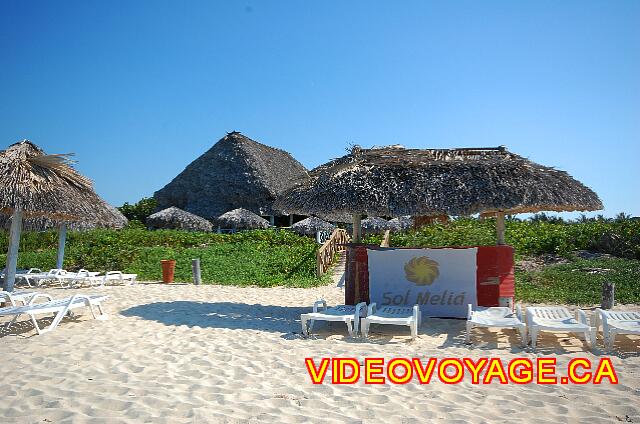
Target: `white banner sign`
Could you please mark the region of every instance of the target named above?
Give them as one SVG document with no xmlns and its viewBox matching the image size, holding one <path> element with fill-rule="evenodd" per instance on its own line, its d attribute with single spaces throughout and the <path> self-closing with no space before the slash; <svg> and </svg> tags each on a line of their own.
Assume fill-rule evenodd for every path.
<svg viewBox="0 0 640 424">
<path fill-rule="evenodd" d="M 418 303 L 424 316 L 467 318 L 467 306 L 470 302 L 475 307 L 477 303 L 476 285 L 477 261 L 477 248 L 466 248 L 464 249 L 392 249 L 368 250 L 369 286 L 370 301 L 377 303 L 378 307 L 385 305 L 400 306 L 412 306 Z"/>
</svg>

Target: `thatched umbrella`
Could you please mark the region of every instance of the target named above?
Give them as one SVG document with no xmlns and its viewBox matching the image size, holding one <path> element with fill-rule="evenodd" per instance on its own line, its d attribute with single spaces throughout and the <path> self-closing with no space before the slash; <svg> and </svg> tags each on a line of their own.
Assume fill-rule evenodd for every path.
<svg viewBox="0 0 640 424">
<path fill-rule="evenodd" d="M 414 224 L 414 219 L 410 216 L 403 216 L 397 217 L 388 221 L 392 227 L 392 231 L 398 232 L 406 231 L 412 228 Z"/>
<path fill-rule="evenodd" d="M 291 229 L 295 232 L 302 235 L 315 235 L 319 231 L 323 231 L 330 232 L 336 229 L 334 225 L 317 217 L 312 216 L 298 222 L 292 225 Z"/>
<path fill-rule="evenodd" d="M 454 216 L 481 213 L 492 213 L 497 215 L 498 242 L 503 243 L 504 214 L 545 211 L 584 211 L 602 209 L 602 203 L 595 193 L 563 171 L 537 164 L 510 152 L 505 148 L 427 149 L 407 149 L 395 146 L 385 148 L 365 149 L 355 146 L 349 154 L 329 162 L 311 171 L 309 178 L 286 192 L 275 205 L 296 214 L 350 213 L 354 218 L 354 240 L 359 241 L 360 215 L 389 216 L 448 214 Z"/>
<path fill-rule="evenodd" d="M 209 221 L 201 217 L 182 210 L 176 207 L 170 207 L 150 215 L 146 220 L 147 227 L 154 229 L 178 229 L 192 231 L 212 231 L 213 227 Z"/>
<path fill-rule="evenodd" d="M 37 145 L 25 140 L 11 146 L 0 153 L 0 213 L 11 216 L 10 240 L 6 268 L 4 288 L 11 291 L 14 283 L 20 235 L 23 219 L 47 218 L 51 221 L 42 220 L 43 223 L 73 221 L 103 223 L 116 221 L 113 209 L 94 192 L 92 182 L 81 175 L 70 166 L 72 162 L 67 154 L 46 155 Z M 67 227 L 63 224 L 60 231 L 59 258 L 64 250 L 64 243 Z"/>
<path fill-rule="evenodd" d="M 242 208 L 238 208 L 223 214 L 216 220 L 219 226 L 223 228 L 240 229 L 262 229 L 270 227 L 270 222 L 252 212 Z"/>
<path fill-rule="evenodd" d="M 379 234 L 383 233 L 387 230 L 391 230 L 394 228 L 391 222 L 379 217 L 369 217 L 361 221 L 361 228 L 368 233 Z"/>
</svg>

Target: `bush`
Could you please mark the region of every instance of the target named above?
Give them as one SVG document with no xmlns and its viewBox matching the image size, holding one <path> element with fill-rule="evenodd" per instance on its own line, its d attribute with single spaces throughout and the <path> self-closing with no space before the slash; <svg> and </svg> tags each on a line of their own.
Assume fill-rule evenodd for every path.
<svg viewBox="0 0 640 424">
<path fill-rule="evenodd" d="M 223 234 L 169 230 L 150 231 L 139 228 L 128 228 L 120 231 L 103 229 L 84 232 L 69 232 L 65 254 L 65 268 L 73 270 L 83 268 L 99 271 L 118 270 L 138 274 L 140 280 L 161 280 L 160 259 L 173 259 L 177 260 L 175 281 L 191 282 L 191 259 L 201 258 L 202 277 L 204 282 L 226 284 L 269 286 L 281 285 L 306 286 L 322 284 L 328 281 L 328 276 L 318 279 L 315 275 L 315 253 L 317 246 L 314 239 L 297 235 L 288 231 L 266 230 L 247 231 L 234 234 Z M 48 270 L 56 265 L 57 233 L 52 232 L 24 233 L 21 242 L 18 264 L 19 268 L 36 267 Z M 7 238 L 5 234 L 0 243 L 2 251 L 6 251 Z M 6 260 L 6 255 L 0 255 L 0 261 Z"/>
</svg>

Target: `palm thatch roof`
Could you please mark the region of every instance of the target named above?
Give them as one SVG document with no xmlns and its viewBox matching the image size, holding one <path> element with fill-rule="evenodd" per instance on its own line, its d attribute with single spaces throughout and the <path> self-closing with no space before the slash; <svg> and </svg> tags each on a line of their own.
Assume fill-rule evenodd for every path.
<svg viewBox="0 0 640 424">
<path fill-rule="evenodd" d="M 218 217 L 216 221 L 220 227 L 224 228 L 243 229 L 262 229 L 270 227 L 270 222 L 248 210 L 242 208 L 238 208 L 225 213 Z"/>
<path fill-rule="evenodd" d="M 207 220 L 201 217 L 174 207 L 170 207 L 150 215 L 146 220 L 147 227 L 154 229 L 178 229 L 192 231 L 212 231 L 213 225 Z"/>
<path fill-rule="evenodd" d="M 370 217 L 361 221 L 361 227 L 365 232 L 370 233 L 378 234 L 383 233 L 387 230 L 392 230 L 394 227 L 391 222 L 379 217 Z"/>
<path fill-rule="evenodd" d="M 159 209 L 175 206 L 208 219 L 214 219 L 224 212 L 238 208 L 243 208 L 261 215 L 276 215 L 280 213 L 272 207 L 276 197 L 302 178 L 306 178 L 307 170 L 287 152 L 261 144 L 237 132 L 231 132 L 217 142 L 213 147 L 190 164 L 168 184 L 154 194 Z"/>
<path fill-rule="evenodd" d="M 389 220 L 389 224 L 391 225 L 391 230 L 395 232 L 399 232 L 406 231 L 414 227 L 414 219 L 410 216 L 402 216 Z"/>
<path fill-rule="evenodd" d="M 108 208 L 113 215 L 113 219 L 106 221 L 94 222 L 96 221 L 73 221 L 67 222 L 63 220 L 54 220 L 45 216 L 40 216 L 24 219 L 22 225 L 23 230 L 30 231 L 44 231 L 48 229 L 59 227 L 61 223 L 65 223 L 68 229 L 74 231 L 85 231 L 100 228 L 123 229 L 128 223 L 127 218 L 116 208 L 106 203 L 107 210 Z M 0 227 L 9 230 L 11 223 L 11 217 L 0 214 Z"/>
<path fill-rule="evenodd" d="M 349 154 L 329 162 L 311 171 L 310 178 L 298 184 L 281 196 L 276 206 L 298 214 L 346 213 L 379 216 L 430 215 L 439 213 L 456 216 L 499 211 L 509 214 L 544 211 L 582 211 L 602 209 L 602 203 L 595 193 L 563 171 L 537 164 L 510 152 L 505 148 L 429 149 L 407 149 L 396 146 L 364 150 L 356 145 Z"/>
<path fill-rule="evenodd" d="M 302 235 L 315 235 L 318 231 L 329 232 L 333 231 L 336 227 L 334 225 L 317 217 L 312 216 L 298 222 L 292 225 L 291 229 L 295 232 Z"/>
<path fill-rule="evenodd" d="M 95 192 L 91 181 L 73 169 L 70 154 L 55 154 L 49 155 L 30 141 L 25 140 L 10 146 L 5 150 L 0 152 L 0 214 L 11 215 L 15 209 L 21 210 L 27 223 L 39 228 L 62 221 L 76 221 L 91 225 L 122 226 L 122 215 L 101 199 Z"/>
</svg>

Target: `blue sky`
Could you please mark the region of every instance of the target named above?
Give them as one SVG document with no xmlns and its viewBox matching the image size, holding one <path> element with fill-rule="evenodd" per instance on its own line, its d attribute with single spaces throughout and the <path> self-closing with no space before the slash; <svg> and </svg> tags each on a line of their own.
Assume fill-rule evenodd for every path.
<svg viewBox="0 0 640 424">
<path fill-rule="evenodd" d="M 263 143 L 285 149 L 309 168 L 345 153 L 348 144 L 444 148 L 502 145 L 537 162 L 565 170 L 600 194 L 609 217 L 621 211 L 640 216 L 640 1 L 487 2 L 469 1 L 417 2 L 189 1 L 77 1 L 49 2 L 2 0 L 0 12 L 0 148 L 27 137 L 51 153 L 76 152 L 79 170 L 94 180 L 97 192 L 114 205 L 135 201 L 158 190 L 229 131 L 237 130 Z"/>
</svg>

